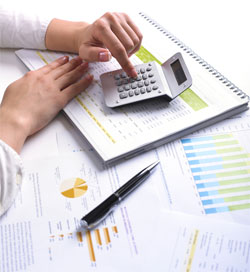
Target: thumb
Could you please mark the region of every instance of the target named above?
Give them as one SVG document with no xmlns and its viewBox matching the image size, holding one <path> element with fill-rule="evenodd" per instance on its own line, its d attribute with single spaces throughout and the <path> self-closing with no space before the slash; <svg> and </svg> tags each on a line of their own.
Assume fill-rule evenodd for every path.
<svg viewBox="0 0 250 272">
<path fill-rule="evenodd" d="M 91 45 L 86 45 L 82 44 L 79 49 L 79 56 L 84 60 L 88 62 L 93 62 L 97 61 L 101 62 L 105 62 L 110 60 L 112 56 L 109 50 L 105 48 L 93 46 Z"/>
</svg>

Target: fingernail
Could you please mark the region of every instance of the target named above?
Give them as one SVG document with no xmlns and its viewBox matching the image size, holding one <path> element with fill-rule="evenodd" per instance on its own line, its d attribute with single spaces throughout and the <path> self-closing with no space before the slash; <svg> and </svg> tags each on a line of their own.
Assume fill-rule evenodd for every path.
<svg viewBox="0 0 250 272">
<path fill-rule="evenodd" d="M 104 51 L 99 53 L 99 58 L 98 56 L 99 60 L 99 61 L 103 62 L 108 61 L 111 59 L 111 53 L 108 51 Z"/>
<path fill-rule="evenodd" d="M 59 61 L 63 63 L 67 62 L 69 58 L 68 56 L 63 56 L 59 58 L 58 61 Z"/>
</svg>

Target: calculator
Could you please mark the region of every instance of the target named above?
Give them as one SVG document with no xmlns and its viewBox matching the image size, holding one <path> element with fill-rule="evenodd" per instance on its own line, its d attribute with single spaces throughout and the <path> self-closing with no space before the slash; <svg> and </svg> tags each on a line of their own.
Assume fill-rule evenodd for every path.
<svg viewBox="0 0 250 272">
<path fill-rule="evenodd" d="M 104 99 L 107 106 L 111 108 L 137 102 L 158 97 L 164 97 L 169 102 L 179 95 L 185 90 L 190 87 L 192 83 L 192 79 L 181 53 L 178 52 L 161 65 L 155 61 L 136 65 L 135 66 L 138 76 L 135 78 L 128 77 L 126 73 L 121 69 L 104 73 L 100 77 L 104 95 Z"/>
</svg>

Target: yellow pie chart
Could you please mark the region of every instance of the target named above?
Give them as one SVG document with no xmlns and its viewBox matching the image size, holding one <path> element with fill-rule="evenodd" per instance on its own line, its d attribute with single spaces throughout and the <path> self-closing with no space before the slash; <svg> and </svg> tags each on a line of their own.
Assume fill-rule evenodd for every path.
<svg viewBox="0 0 250 272">
<path fill-rule="evenodd" d="M 75 198 L 79 197 L 83 195 L 87 192 L 88 188 L 87 182 L 80 178 L 71 178 L 63 181 L 60 187 L 60 191 L 63 196 L 69 198 Z"/>
</svg>

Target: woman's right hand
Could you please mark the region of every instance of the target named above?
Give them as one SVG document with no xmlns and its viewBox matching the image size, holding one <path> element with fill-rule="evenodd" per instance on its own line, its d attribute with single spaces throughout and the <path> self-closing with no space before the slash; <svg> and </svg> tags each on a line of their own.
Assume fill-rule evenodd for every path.
<svg viewBox="0 0 250 272">
<path fill-rule="evenodd" d="M 10 84 L 6 90 L 0 108 L 0 138 L 8 144 L 19 153 L 27 137 L 37 132 L 49 123 L 56 115 L 70 100 L 83 91 L 92 83 L 93 76 L 89 74 L 80 79 L 86 72 L 88 67 L 87 63 L 82 62 L 81 58 L 78 57 L 69 61 L 67 56 L 65 56 L 35 71 L 28 72 L 25 76 Z"/>
</svg>

